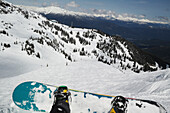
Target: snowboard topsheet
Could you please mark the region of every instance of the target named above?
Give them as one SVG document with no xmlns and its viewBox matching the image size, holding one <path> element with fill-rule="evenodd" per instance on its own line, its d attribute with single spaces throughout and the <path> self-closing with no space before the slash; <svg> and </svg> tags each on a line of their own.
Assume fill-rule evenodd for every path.
<svg viewBox="0 0 170 113">
<path fill-rule="evenodd" d="M 14 89 L 12 97 L 13 101 L 15 105 L 22 109 L 31 111 L 46 112 L 50 112 L 51 108 L 53 104 L 54 98 L 53 94 L 54 92 L 58 87 L 56 86 L 42 83 L 33 81 L 27 81 L 29 82 L 24 82 L 20 84 Z M 111 102 L 115 96 L 106 95 L 93 93 L 81 91 L 77 90 L 69 89 L 71 93 L 71 97 L 69 100 L 70 105 L 71 113 L 108 113 L 111 108 L 112 108 L 111 103 Z M 152 101 L 148 100 L 144 100 L 128 98 L 127 108 L 126 112 L 129 113 L 166 113 L 166 111 L 159 103 Z"/>
</svg>

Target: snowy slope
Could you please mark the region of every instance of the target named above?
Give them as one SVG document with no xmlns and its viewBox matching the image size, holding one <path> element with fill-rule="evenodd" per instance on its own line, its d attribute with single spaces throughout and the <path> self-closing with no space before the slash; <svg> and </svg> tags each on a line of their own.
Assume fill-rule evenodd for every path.
<svg viewBox="0 0 170 113">
<path fill-rule="evenodd" d="M 35 13 L 24 10 L 17 7 L 8 5 L 4 3 L 1 6 L 1 18 L 0 22 L 1 26 L 0 25 L 1 44 L 0 48 L 2 53 L 2 58 L 6 57 L 5 55 L 9 56 L 7 51 L 16 51 L 20 53 L 14 55 L 25 54 L 25 57 L 37 57 L 33 59 L 36 60 L 34 66 L 36 67 L 29 67 L 34 69 L 54 62 L 47 61 L 47 56 L 48 57 L 46 52 L 50 49 L 51 53 L 57 54 L 64 55 L 64 57 L 70 61 L 75 62 L 80 60 L 83 58 L 89 58 L 100 61 L 107 64 L 117 68 L 121 70 L 131 70 L 135 72 L 146 71 L 154 71 L 160 68 L 166 68 L 166 64 L 158 59 L 147 54 L 143 52 L 139 49 L 129 42 L 117 36 L 109 36 L 105 34 L 100 31 L 89 29 L 85 29 L 73 28 L 57 23 L 52 22 Z M 11 57 L 9 63 L 16 58 L 15 56 L 12 60 Z M 16 65 L 16 67 L 18 69 L 13 69 L 15 70 L 19 69 Z M 6 72 L 2 73 L 6 75 Z M 44 62 L 42 63 L 39 65 L 40 62 Z M 46 64 L 45 63 L 43 60 L 45 60 Z"/>
<path fill-rule="evenodd" d="M 24 81 L 33 80 L 56 85 L 66 85 L 70 88 L 71 88 L 99 93 L 101 93 L 115 95 L 123 95 L 128 97 L 132 97 L 155 100 L 160 103 L 168 110 L 170 109 L 170 105 L 169 107 L 170 101 L 169 90 L 170 88 L 168 84 L 170 79 L 167 77 L 161 79 L 157 76 L 162 75 L 169 75 L 170 71 L 170 70 L 167 70 L 158 72 L 141 74 L 141 75 L 132 74 L 128 75 L 127 74 L 123 74 L 119 71 L 114 69 L 109 66 L 102 63 L 91 61 L 79 61 L 81 62 L 73 63 L 69 64 L 68 66 L 64 66 L 58 65 L 50 67 L 45 67 L 41 69 L 17 76 L 8 78 L 4 78 L 0 80 L 1 86 L 0 91 L 1 89 L 1 99 L 0 97 L 1 103 L 1 109 L 6 110 L 7 107 L 11 110 L 16 110 L 20 112 L 21 112 L 20 109 L 16 108 L 12 103 L 11 97 L 12 93 L 12 91 L 15 87 L 15 86 Z M 158 77 L 159 79 L 155 81 L 154 79 L 157 79 Z M 96 102 L 96 106 L 98 105 Z"/>
<path fill-rule="evenodd" d="M 16 85 L 23 81 L 32 80 L 57 85 L 62 85 L 64 84 L 71 88 L 99 93 L 114 95 L 122 95 L 128 97 L 133 97 L 147 99 L 152 99 L 162 104 L 168 111 L 170 108 L 170 87 L 169 83 L 170 79 L 170 70 L 168 69 L 161 71 L 158 62 L 149 56 L 145 56 L 145 53 L 142 53 L 132 45 L 119 37 L 111 37 L 101 32 L 94 30 L 73 28 L 57 23 L 52 22 L 38 14 L 16 7 L 9 3 L 4 2 L 0 4 L 0 78 L 0 111 L 5 112 L 11 111 L 14 112 L 22 112 L 12 104 L 11 96 L 12 92 Z M 160 70 L 155 72 L 145 72 L 143 71 Z M 133 72 L 141 72 L 139 74 Z M 151 61 L 147 58 L 152 59 Z"/>
</svg>

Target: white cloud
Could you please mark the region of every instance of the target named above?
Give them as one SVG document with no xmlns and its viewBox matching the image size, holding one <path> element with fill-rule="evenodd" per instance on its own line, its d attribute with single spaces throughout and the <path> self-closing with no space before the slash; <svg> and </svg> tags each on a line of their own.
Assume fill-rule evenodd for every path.
<svg viewBox="0 0 170 113">
<path fill-rule="evenodd" d="M 117 14 L 113 11 L 110 10 L 108 11 L 104 9 L 90 9 L 90 12 L 93 14 L 103 15 L 110 16 L 117 16 Z"/>
<path fill-rule="evenodd" d="M 133 21 L 143 23 L 147 22 L 152 23 L 160 23 L 164 24 L 169 21 L 170 21 L 170 19 L 166 17 L 162 17 L 162 16 L 157 17 L 157 20 L 153 21 L 155 20 L 150 20 L 146 18 L 148 17 L 144 14 L 138 15 L 125 13 L 119 14 L 113 11 L 109 10 L 110 11 L 103 9 L 92 9 L 94 8 L 90 9 L 90 13 L 94 15 L 98 15 L 96 16 L 100 17 L 98 16 L 105 17 L 108 19 L 116 19 L 126 21 Z"/>
<path fill-rule="evenodd" d="M 71 7 L 79 7 L 81 5 L 78 5 L 75 1 L 71 1 L 71 2 L 66 5 L 66 6 Z"/>
<path fill-rule="evenodd" d="M 107 14 L 107 11 L 104 9 L 92 9 L 92 12 L 98 14 Z"/>
<path fill-rule="evenodd" d="M 49 5 L 52 6 L 60 7 L 60 5 L 56 2 L 54 2 Z"/>
<path fill-rule="evenodd" d="M 145 18 L 147 16 L 144 14 L 140 15 L 139 14 L 139 18 Z"/>
</svg>

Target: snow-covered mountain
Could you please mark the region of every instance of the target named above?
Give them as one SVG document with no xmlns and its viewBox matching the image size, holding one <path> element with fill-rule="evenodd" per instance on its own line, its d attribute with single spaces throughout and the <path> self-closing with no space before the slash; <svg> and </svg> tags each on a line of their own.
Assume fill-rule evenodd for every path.
<svg viewBox="0 0 170 113">
<path fill-rule="evenodd" d="M 21 6 L 23 7 L 30 10 L 37 12 L 41 14 L 50 20 L 55 20 L 63 24 L 70 26 L 78 27 L 79 28 L 98 29 L 106 33 L 111 35 L 115 34 L 120 36 L 134 43 L 139 47 L 144 50 L 147 51 L 152 54 L 157 56 L 167 62 L 170 62 L 170 52 L 168 52 L 169 48 L 170 38 L 169 40 L 170 34 L 170 24 L 163 22 L 163 23 L 156 21 L 149 21 L 149 20 L 132 17 L 131 18 L 127 15 L 123 15 L 117 14 L 110 12 L 110 13 L 106 11 L 102 15 L 102 11 L 98 11 L 95 13 L 90 13 L 75 12 L 61 8 L 56 6 L 46 7 L 39 7 Z"/>
<path fill-rule="evenodd" d="M 13 51 L 15 47 L 15 53 L 18 52 L 27 56 L 32 56 L 36 57 L 40 61 L 45 60 L 49 60 L 44 58 L 47 55 L 43 51 L 47 51 L 44 49 L 49 49 L 56 52 L 56 54 L 60 54 L 64 56 L 68 61 L 75 62 L 81 60 L 82 58 L 86 58 L 100 61 L 107 64 L 117 68 L 121 70 L 132 70 L 136 72 L 145 71 L 152 71 L 157 70 L 160 68 L 166 68 L 167 64 L 160 60 L 148 54 L 143 52 L 132 44 L 124 39 L 118 36 L 110 36 L 100 31 L 92 29 L 87 29 L 71 28 L 71 27 L 49 21 L 45 18 L 35 13 L 20 9 L 20 8 L 3 3 L 1 5 L 1 40 L 4 42 L 1 42 L 1 51 L 4 55 L 9 50 Z"/>
<path fill-rule="evenodd" d="M 86 29 L 74 28 L 58 23 L 50 21 L 36 13 L 25 10 L 6 2 L 1 2 L 0 5 L 0 76 L 1 91 L 0 96 L 0 108 L 3 113 L 5 108 L 6 111 L 11 110 L 8 106 L 12 106 L 10 97 L 13 89 L 19 82 L 27 80 L 34 80 L 51 83 L 52 84 L 65 84 L 72 88 L 115 95 L 120 94 L 128 96 L 135 96 L 137 97 L 154 99 L 169 108 L 169 85 L 170 71 L 169 69 L 162 71 L 160 69 L 165 69 L 169 65 L 159 59 L 144 52 L 139 49 L 131 43 L 118 36 L 110 36 L 100 31 L 92 29 Z M 159 71 L 152 73 L 148 71 L 155 71 L 160 70 Z"/>
<path fill-rule="evenodd" d="M 137 22 L 142 24 L 149 23 L 154 23 L 167 24 L 167 22 L 154 21 L 147 19 L 141 19 L 133 17 L 127 16 L 128 15 L 124 16 L 126 15 L 117 14 L 109 12 L 105 13 L 89 13 L 77 11 L 72 11 L 65 9 L 62 8 L 58 6 L 51 6 L 43 7 L 27 6 L 20 6 L 22 7 L 30 10 L 33 11 L 40 13 L 48 14 L 52 13 L 50 14 L 60 14 L 67 15 L 82 16 L 98 17 L 108 18 L 106 19 L 112 20 L 116 20 L 129 21 Z"/>
</svg>

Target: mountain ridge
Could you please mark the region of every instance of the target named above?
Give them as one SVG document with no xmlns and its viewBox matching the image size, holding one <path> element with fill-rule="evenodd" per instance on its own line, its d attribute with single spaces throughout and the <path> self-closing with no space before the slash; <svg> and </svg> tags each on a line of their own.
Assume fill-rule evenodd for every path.
<svg viewBox="0 0 170 113">
<path fill-rule="evenodd" d="M 66 25 L 74 27 L 83 28 L 94 29 L 98 29 L 105 32 L 106 33 L 112 35 L 117 35 L 122 37 L 132 42 L 140 48 L 144 50 L 144 51 L 148 51 L 149 53 L 157 56 L 167 62 L 170 62 L 170 58 L 169 55 L 170 53 L 168 48 L 170 48 L 169 44 L 170 42 L 169 38 L 170 34 L 170 26 L 165 24 L 144 23 L 142 24 L 136 22 L 128 21 L 114 20 L 110 20 L 104 17 L 100 17 L 82 16 L 78 15 L 74 16 L 75 15 L 59 14 L 51 14 L 53 13 L 45 14 L 41 13 L 42 15 L 51 20 L 54 20 Z M 158 54 L 161 52 L 163 54 Z M 163 51 L 159 50 L 162 49 Z"/>
<path fill-rule="evenodd" d="M 1 52 L 5 54 L 6 50 L 8 51 L 14 47 L 21 48 L 17 50 L 26 55 L 35 57 L 43 61 L 44 59 L 47 61 L 47 65 L 49 64 L 48 59 L 44 57 L 43 48 L 48 50 L 50 47 L 53 52 L 61 54 L 66 60 L 66 62 L 75 62 L 85 58 L 96 60 L 112 66 L 124 71 L 127 70 L 131 70 L 138 73 L 141 71 L 155 71 L 159 69 L 163 69 L 167 68 L 168 63 L 164 62 L 157 58 L 153 57 L 139 49 L 131 43 L 122 38 L 118 36 L 111 36 L 98 30 L 92 29 L 71 28 L 71 27 L 58 23 L 53 22 L 48 20 L 40 15 L 36 13 L 21 9 L 6 2 L 2 2 L 0 5 L 1 11 L 0 9 L 1 17 L 1 30 L 0 34 L 2 38 L 1 47 Z M 9 18 L 13 18 L 12 20 Z"/>
<path fill-rule="evenodd" d="M 66 15 L 81 16 L 96 17 L 106 18 L 106 19 L 110 20 L 114 20 L 129 21 L 138 23 L 143 24 L 150 23 L 165 24 L 169 25 L 168 24 L 167 22 L 156 21 L 154 21 L 147 19 L 140 19 L 133 17 L 125 17 L 121 15 L 111 14 L 112 13 L 106 14 L 89 13 L 77 11 L 72 11 L 62 8 L 58 6 L 50 6 L 44 7 L 28 6 L 24 6 L 20 5 L 20 7 L 22 7 L 38 13 L 51 14 L 61 14 Z"/>
</svg>

